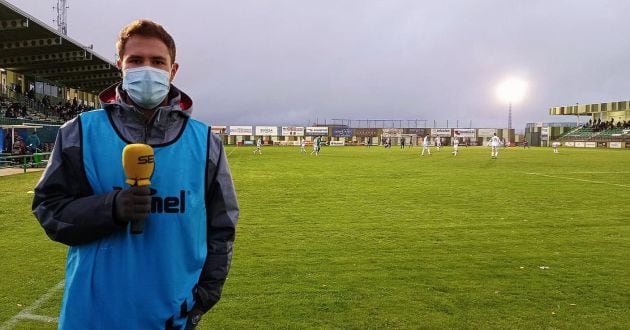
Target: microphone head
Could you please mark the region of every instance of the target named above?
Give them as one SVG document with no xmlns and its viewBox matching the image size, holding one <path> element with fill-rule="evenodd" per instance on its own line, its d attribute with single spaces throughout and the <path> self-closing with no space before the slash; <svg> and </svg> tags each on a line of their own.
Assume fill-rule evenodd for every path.
<svg viewBox="0 0 630 330">
<path fill-rule="evenodd" d="M 129 144 L 124 147 L 122 154 L 123 169 L 127 178 L 126 182 L 131 185 L 135 185 L 142 186 L 151 184 L 150 179 L 154 170 L 154 152 L 151 146 L 144 144 Z"/>
</svg>

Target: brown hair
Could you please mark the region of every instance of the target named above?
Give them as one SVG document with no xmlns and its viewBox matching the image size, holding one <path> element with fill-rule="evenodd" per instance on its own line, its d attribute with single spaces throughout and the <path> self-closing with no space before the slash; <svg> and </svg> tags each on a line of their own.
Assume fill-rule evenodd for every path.
<svg viewBox="0 0 630 330">
<path fill-rule="evenodd" d="M 169 51 L 172 63 L 175 63 L 176 49 L 174 40 L 170 34 L 159 24 L 149 20 L 143 19 L 139 19 L 132 22 L 123 28 L 120 33 L 116 44 L 118 55 L 122 57 L 124 49 L 129 38 L 135 35 L 138 35 L 146 37 L 153 37 L 162 41 L 167 47 Z"/>
</svg>

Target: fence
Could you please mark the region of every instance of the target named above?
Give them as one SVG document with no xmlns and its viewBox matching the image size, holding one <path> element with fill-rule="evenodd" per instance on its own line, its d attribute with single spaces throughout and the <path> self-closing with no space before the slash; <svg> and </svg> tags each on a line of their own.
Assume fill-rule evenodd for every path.
<svg viewBox="0 0 630 330">
<path fill-rule="evenodd" d="M 0 154 L 0 169 L 5 168 L 23 168 L 25 174 L 28 168 L 45 167 L 47 163 L 51 153 L 49 152 L 44 152 L 42 153 L 37 153 L 20 155 L 4 154 Z"/>
</svg>

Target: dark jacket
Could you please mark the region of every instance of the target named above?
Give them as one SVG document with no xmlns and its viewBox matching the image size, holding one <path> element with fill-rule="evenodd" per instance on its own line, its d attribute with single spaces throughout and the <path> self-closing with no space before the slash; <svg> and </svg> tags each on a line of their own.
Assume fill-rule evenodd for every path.
<svg viewBox="0 0 630 330">
<path fill-rule="evenodd" d="M 89 183 L 83 167 L 80 118 L 76 117 L 60 127 L 48 165 L 35 189 L 35 195 L 32 207 L 34 214 L 51 239 L 72 246 L 91 242 L 126 228 L 114 221 L 113 202 L 118 190 L 102 195 L 95 195 Z M 202 312 L 208 311 L 219 299 L 230 266 L 236 225 L 239 211 L 230 171 L 222 143 L 214 134 L 209 141 L 208 152 L 206 196 L 207 224 L 207 256 L 195 293 L 196 303 L 194 308 Z M 156 109 L 150 121 L 146 123 L 142 112 L 123 102 L 123 92 L 119 84 L 107 89 L 99 96 L 103 107 L 107 112 L 112 123 L 125 140 L 135 143 L 158 144 L 167 143 L 177 138 L 192 110 L 192 100 L 172 85 L 168 98 L 168 105 Z"/>
</svg>

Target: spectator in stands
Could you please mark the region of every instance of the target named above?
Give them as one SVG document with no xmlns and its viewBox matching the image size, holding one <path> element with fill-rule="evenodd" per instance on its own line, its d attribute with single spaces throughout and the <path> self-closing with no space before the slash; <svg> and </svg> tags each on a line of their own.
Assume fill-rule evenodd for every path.
<svg viewBox="0 0 630 330">
<path fill-rule="evenodd" d="M 122 81 L 99 94 L 103 109 L 81 114 L 61 127 L 47 168 L 35 189 L 33 211 L 50 238 L 69 245 L 64 293 L 59 320 L 59 329 L 103 328 L 112 329 L 194 329 L 201 317 L 219 300 L 231 261 L 235 229 L 239 211 L 227 159 L 220 138 L 212 133 L 207 125 L 191 118 L 192 100 L 171 83 L 180 66 L 175 62 L 176 49 L 174 41 L 161 25 L 147 20 L 136 20 L 122 29 L 118 41 L 118 64 L 123 74 Z M 155 146 L 155 169 L 149 186 L 127 186 L 121 165 L 121 153 L 126 143 L 145 143 Z M 144 231 L 136 235 L 132 234 L 129 223 L 135 226 L 146 219 Z"/>
<path fill-rule="evenodd" d="M 33 100 L 35 100 L 35 90 L 33 86 L 31 86 L 28 91 L 27 94 L 28 99 Z"/>
<path fill-rule="evenodd" d="M 40 149 L 41 143 L 36 131 L 33 131 L 32 134 L 27 137 L 26 144 L 26 148 L 29 153 L 35 153 L 40 151 Z"/>
</svg>

